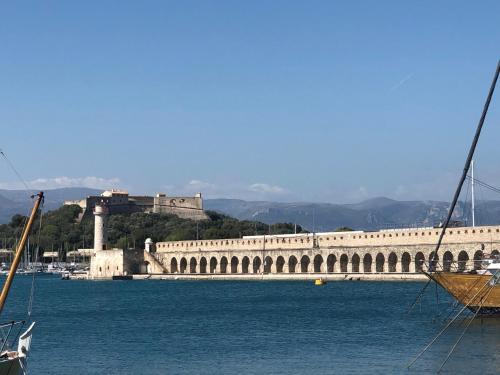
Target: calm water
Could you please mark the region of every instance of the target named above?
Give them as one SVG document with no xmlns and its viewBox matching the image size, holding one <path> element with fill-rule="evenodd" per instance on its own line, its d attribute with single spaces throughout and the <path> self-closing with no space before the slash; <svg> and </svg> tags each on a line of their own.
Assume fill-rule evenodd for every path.
<svg viewBox="0 0 500 375">
<path fill-rule="evenodd" d="M 371 374 L 408 373 L 405 364 L 429 341 L 442 325 L 442 319 L 435 321 L 436 306 L 433 287 L 423 304 L 410 315 L 405 315 L 405 311 L 424 284 L 413 282 L 332 282 L 320 288 L 309 282 L 255 282 L 119 281 L 110 282 L 62 281 L 55 277 L 38 277 L 34 314 L 37 322 L 29 364 L 30 374 L 320 374 Z M 500 320 L 488 319 L 474 322 L 446 368 L 444 373 L 497 373 L 500 368 Z M 453 329 L 415 365 L 409 373 L 434 373 L 463 326 Z M 32 278 L 18 277 L 3 320 L 25 317 L 26 293 Z M 439 298 L 441 311 L 448 307 L 451 300 L 441 291 Z"/>
</svg>

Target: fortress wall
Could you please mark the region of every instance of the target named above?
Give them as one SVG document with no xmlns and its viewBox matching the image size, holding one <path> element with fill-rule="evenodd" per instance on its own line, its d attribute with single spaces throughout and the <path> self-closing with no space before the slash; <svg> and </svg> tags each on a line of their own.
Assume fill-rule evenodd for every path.
<svg viewBox="0 0 500 375">
<path fill-rule="evenodd" d="M 144 250 L 132 250 L 112 249 L 110 250 L 105 250 L 97 251 L 91 256 L 90 278 L 95 279 L 110 279 L 114 276 L 123 276 L 141 273 L 141 267 L 144 263 Z"/>
<path fill-rule="evenodd" d="M 202 197 L 178 197 L 158 196 L 154 197 L 154 201 L 155 211 L 157 208 L 160 210 L 164 207 L 181 207 L 187 209 L 203 210 Z"/>
<path fill-rule="evenodd" d="M 203 207 L 201 195 L 193 197 L 167 197 L 163 196 L 159 197 L 145 196 L 129 196 L 125 194 L 118 194 L 116 195 L 90 196 L 83 200 L 65 201 L 64 205 L 77 204 L 82 208 L 83 212 L 79 218 L 80 222 L 83 217 L 90 216 L 97 202 L 102 202 L 107 205 L 110 214 L 127 214 L 137 212 L 144 212 L 148 213 L 152 212 L 173 214 L 183 218 L 195 220 L 204 220 L 209 218 L 203 211 Z"/>
<path fill-rule="evenodd" d="M 336 248 L 336 247 L 349 248 L 388 246 L 403 246 L 436 245 L 440 232 L 439 228 L 432 229 L 407 229 L 373 232 L 335 232 L 317 235 L 301 236 L 294 235 L 286 236 L 267 236 L 248 238 L 203 240 L 195 241 L 183 241 L 161 242 L 156 243 L 158 252 L 193 251 L 253 250 L 292 249 L 299 249 L 307 247 Z M 443 239 L 443 245 L 458 245 L 469 243 L 487 244 L 500 242 L 500 226 L 448 228 Z"/>
<path fill-rule="evenodd" d="M 240 239 L 162 242 L 156 244 L 157 251 L 154 255 L 170 273 L 308 273 L 312 272 L 345 273 L 415 273 L 431 260 L 439 234 L 439 229 L 428 229 L 424 230 L 401 230 L 374 232 L 341 232 L 322 234 L 313 239 L 312 235 L 306 236 L 269 236 Z M 460 267 L 469 269 L 479 265 L 478 261 L 487 253 L 500 254 L 500 226 L 469 228 L 449 228 L 437 258 L 444 267 Z M 246 263 L 246 271 L 242 266 Z"/>
</svg>

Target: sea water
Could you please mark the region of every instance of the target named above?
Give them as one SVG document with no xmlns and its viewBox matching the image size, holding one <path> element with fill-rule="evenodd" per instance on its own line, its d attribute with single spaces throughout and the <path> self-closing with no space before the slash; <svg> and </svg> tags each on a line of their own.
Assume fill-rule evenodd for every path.
<svg viewBox="0 0 500 375">
<path fill-rule="evenodd" d="M 449 320 L 448 312 L 454 301 L 443 291 L 427 288 L 421 303 L 417 304 L 411 313 L 406 312 L 426 283 L 418 282 L 373 282 L 347 281 L 331 282 L 323 286 L 315 286 L 313 282 L 281 281 L 63 281 L 56 277 L 37 277 L 32 317 L 36 322 L 28 365 L 30 374 L 344 374 L 363 374 L 436 373 L 449 350 L 466 326 L 466 320 L 454 325 L 408 370 L 407 365 Z M 442 373 L 471 373 L 492 374 L 500 372 L 500 320 L 492 318 L 473 321 Z M 3 321 L 25 318 L 32 279 L 28 276 L 17 277 L 2 317 Z"/>
</svg>

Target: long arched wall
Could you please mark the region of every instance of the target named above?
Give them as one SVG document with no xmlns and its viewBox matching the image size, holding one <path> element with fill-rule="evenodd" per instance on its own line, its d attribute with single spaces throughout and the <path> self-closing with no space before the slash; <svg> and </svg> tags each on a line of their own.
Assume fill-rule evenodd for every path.
<svg viewBox="0 0 500 375">
<path fill-rule="evenodd" d="M 426 229 L 408 229 L 374 232 L 335 232 L 318 235 L 274 236 L 211 240 L 163 242 L 157 243 L 155 257 L 168 272 L 175 273 L 308 273 L 378 273 L 382 272 L 405 273 L 417 272 L 430 262 L 440 229 L 428 228 Z M 448 229 L 438 255 L 438 264 L 445 269 L 470 269 L 479 266 L 477 261 L 485 254 L 500 254 L 500 226 Z"/>
<path fill-rule="evenodd" d="M 235 274 L 248 273 L 378 273 L 382 272 L 413 273 L 421 269 L 423 263 L 428 264 L 432 257 L 434 247 L 426 246 L 391 248 L 387 247 L 348 249 L 306 249 L 300 250 L 242 251 L 180 252 L 171 253 L 163 252 L 157 252 L 155 256 L 165 267 L 170 273 L 231 273 Z M 438 255 L 440 265 L 447 270 L 459 268 L 464 269 L 474 268 L 474 260 L 480 259 L 482 255 L 481 244 L 467 244 L 456 248 L 442 247 Z M 494 248 L 500 250 L 500 244 Z"/>
</svg>

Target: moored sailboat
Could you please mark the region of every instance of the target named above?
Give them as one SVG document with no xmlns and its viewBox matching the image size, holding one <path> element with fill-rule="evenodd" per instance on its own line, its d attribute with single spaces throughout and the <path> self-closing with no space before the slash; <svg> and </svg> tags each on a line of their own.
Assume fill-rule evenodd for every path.
<svg viewBox="0 0 500 375">
<path fill-rule="evenodd" d="M 24 326 L 27 322 L 23 321 L 11 321 L 4 324 L 0 324 L 0 329 L 7 332 L 4 336 L 1 342 L 0 355 L 0 375 L 14 375 L 27 373 L 27 359 L 31 344 L 32 333 L 35 323 L 31 321 L 28 329 L 21 333 Z M 36 216 L 44 197 L 43 192 L 38 193 L 30 216 L 27 221 L 23 231 L 21 239 L 18 244 L 15 256 L 6 278 L 0 297 L 0 314 L 2 313 L 18 267 L 22 257 L 25 244 Z M 9 342 L 11 336 L 16 338 L 20 335 L 15 348 L 15 342 Z"/>
<path fill-rule="evenodd" d="M 480 267 L 476 266 L 471 270 L 465 270 L 463 266 L 457 267 L 457 271 L 445 270 L 439 266 L 437 254 L 461 192 L 463 184 L 469 171 L 477 144 L 496 85 L 500 71 L 500 62 L 499 60 L 494 76 L 478 126 L 468 154 L 461 178 L 458 185 L 452 202 L 448 211 L 447 217 L 442 227 L 442 230 L 426 274 L 431 279 L 448 291 L 452 296 L 465 307 L 477 314 L 500 314 L 500 259 L 494 257 L 490 259 L 484 259 Z"/>
</svg>

